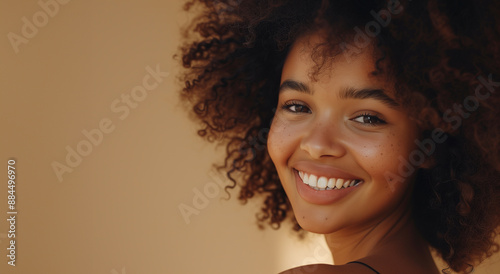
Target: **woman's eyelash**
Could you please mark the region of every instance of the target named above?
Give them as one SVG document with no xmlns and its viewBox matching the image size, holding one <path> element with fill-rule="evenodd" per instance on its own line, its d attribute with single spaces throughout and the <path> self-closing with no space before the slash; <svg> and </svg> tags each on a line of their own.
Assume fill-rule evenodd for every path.
<svg viewBox="0 0 500 274">
<path fill-rule="evenodd" d="M 281 108 L 287 111 L 294 113 L 309 113 L 311 112 L 308 106 L 301 102 L 297 101 L 290 101 L 283 103 Z"/>
<path fill-rule="evenodd" d="M 359 115 L 351 120 L 363 124 L 373 126 L 385 124 L 387 124 L 387 122 L 378 116 L 373 114 L 368 113 L 364 113 L 364 114 Z"/>
<path fill-rule="evenodd" d="M 350 119 L 354 121 L 364 125 L 373 126 L 387 124 L 387 122 L 376 114 L 368 113 L 364 113 L 359 115 L 352 119 Z M 311 113 L 311 111 L 307 105 L 299 101 L 289 101 L 282 104 L 281 108 L 289 112 L 294 113 Z"/>
</svg>

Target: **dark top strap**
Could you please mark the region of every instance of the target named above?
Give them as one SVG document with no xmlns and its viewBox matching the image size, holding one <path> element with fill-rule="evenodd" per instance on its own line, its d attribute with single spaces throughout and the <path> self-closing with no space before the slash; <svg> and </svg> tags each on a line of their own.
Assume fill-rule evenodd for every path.
<svg viewBox="0 0 500 274">
<path fill-rule="evenodd" d="M 355 263 L 363 265 L 368 268 L 375 272 L 375 273 L 380 274 L 380 273 L 370 266 L 362 262 L 358 261 L 352 261 L 347 264 L 351 263 Z"/>
</svg>

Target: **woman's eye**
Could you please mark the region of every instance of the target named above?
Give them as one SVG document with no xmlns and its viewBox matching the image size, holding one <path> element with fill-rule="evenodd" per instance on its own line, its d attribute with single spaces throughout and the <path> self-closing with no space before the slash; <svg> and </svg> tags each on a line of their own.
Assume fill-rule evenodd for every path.
<svg viewBox="0 0 500 274">
<path fill-rule="evenodd" d="M 311 110 L 305 105 L 301 103 L 295 102 L 288 102 L 290 103 L 286 103 L 281 107 L 284 109 L 290 112 L 295 113 L 311 113 Z"/>
<path fill-rule="evenodd" d="M 386 124 L 386 121 L 385 121 L 377 116 L 375 115 L 367 114 L 363 114 L 358 116 L 353 119 L 352 120 L 356 122 L 368 125 L 377 125 Z"/>
</svg>

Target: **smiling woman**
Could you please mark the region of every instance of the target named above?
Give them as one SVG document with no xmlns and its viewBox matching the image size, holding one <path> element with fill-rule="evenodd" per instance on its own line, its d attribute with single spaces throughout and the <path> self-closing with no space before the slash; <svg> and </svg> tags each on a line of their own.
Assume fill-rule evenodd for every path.
<svg viewBox="0 0 500 274">
<path fill-rule="evenodd" d="M 239 200 L 246 201 L 255 196 L 265 196 L 259 221 L 277 228 L 288 218 L 295 224 L 295 230 L 324 234 L 336 265 L 316 265 L 313 272 L 303 267 L 292 269 L 285 273 L 440 273 L 431 255 L 432 250 L 445 261 L 454 272 L 466 273 L 499 249 L 494 240 L 500 221 L 500 127 L 496 121 L 500 113 L 496 106 L 500 100 L 495 80 L 500 78 L 500 44 L 499 25 L 494 15 L 500 11 L 499 5 L 481 1 L 318 1 L 189 1 L 186 10 L 199 3 L 203 10 L 186 32 L 186 42 L 182 48 L 185 87 L 182 94 L 203 126 L 198 133 L 211 141 L 217 140 L 227 145 L 227 157 L 223 166 L 232 182 L 227 188 L 240 188 Z"/>
<path fill-rule="evenodd" d="M 389 190 L 385 176 L 386 172 L 398 173 L 398 156 L 408 157 L 409 153 L 417 147 L 414 142 L 419 136 L 417 125 L 407 114 L 387 93 L 394 94 L 393 83 L 372 75 L 376 69 L 373 56 L 374 48 L 367 48 L 349 62 L 342 59 L 332 61 L 332 69 L 323 71 L 318 79 L 312 80 L 309 73 L 314 66 L 311 56 L 315 41 L 316 45 L 321 43 L 321 36 L 315 33 L 297 39 L 287 56 L 282 72 L 278 104 L 268 140 L 268 150 L 298 222 L 304 230 L 324 234 L 337 264 L 341 265 L 357 258 L 379 265 L 384 258 L 393 260 L 392 266 L 403 259 L 414 256 L 414 250 L 407 250 L 408 245 L 426 251 L 419 253 L 420 260 L 414 260 L 404 266 L 420 273 L 434 273 L 436 269 L 429 251 L 424 248 L 426 244 L 419 236 L 412 222 L 411 213 L 411 191 L 413 182 L 411 178 Z M 402 233 L 413 237 L 401 237 Z"/>
</svg>

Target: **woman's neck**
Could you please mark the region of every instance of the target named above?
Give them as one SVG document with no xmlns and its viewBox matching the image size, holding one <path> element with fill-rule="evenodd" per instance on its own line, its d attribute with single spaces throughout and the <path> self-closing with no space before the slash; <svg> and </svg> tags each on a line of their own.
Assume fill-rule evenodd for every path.
<svg viewBox="0 0 500 274">
<path fill-rule="evenodd" d="M 329 247 L 336 265 L 341 265 L 353 261 L 362 259 L 367 263 L 382 266 L 398 265 L 403 268 L 413 265 L 428 269 L 427 273 L 438 273 L 427 243 L 422 237 L 415 226 L 408 205 L 404 210 L 384 218 L 376 223 L 366 224 L 366 226 L 356 230 L 352 229 L 348 229 L 325 235 L 326 241 Z"/>
</svg>

